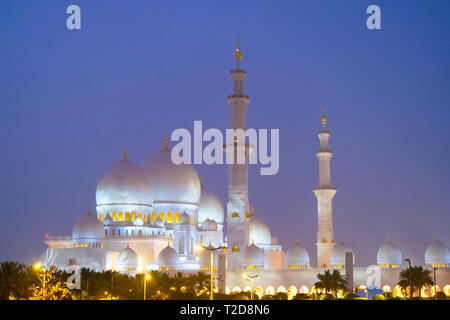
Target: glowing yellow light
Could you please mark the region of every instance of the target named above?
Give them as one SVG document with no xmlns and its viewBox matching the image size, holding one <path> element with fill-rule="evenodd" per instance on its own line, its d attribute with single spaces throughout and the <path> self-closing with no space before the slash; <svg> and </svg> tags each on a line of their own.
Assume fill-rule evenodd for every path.
<svg viewBox="0 0 450 320">
<path fill-rule="evenodd" d="M 145 279 L 148 279 L 146 280 L 151 279 L 151 277 L 148 273 L 146 276 L 145 274 Z"/>
<path fill-rule="evenodd" d="M 40 263 L 36 263 L 34 266 L 34 267 L 36 270 L 40 270 L 42 266 L 41 265 Z"/>
<path fill-rule="evenodd" d="M 203 246 L 201 244 L 197 244 L 196 247 L 197 250 L 203 250 Z"/>
</svg>

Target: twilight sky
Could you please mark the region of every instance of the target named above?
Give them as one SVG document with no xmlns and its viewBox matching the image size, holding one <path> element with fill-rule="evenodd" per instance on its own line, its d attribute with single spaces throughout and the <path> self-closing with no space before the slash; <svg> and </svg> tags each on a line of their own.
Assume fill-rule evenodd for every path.
<svg viewBox="0 0 450 320">
<path fill-rule="evenodd" d="M 127 143 L 129 160 L 139 163 L 163 146 L 165 129 L 185 128 L 193 130 L 193 120 L 203 120 L 204 128 L 227 128 L 230 124 L 230 109 L 225 99 L 232 89 L 229 72 L 234 66 L 233 55 L 237 34 L 241 35 L 242 67 L 247 70 L 246 92 L 251 100 L 247 110 L 248 128 L 280 128 L 280 172 L 274 176 L 259 176 L 259 166 L 250 168 L 250 201 L 258 215 L 264 218 L 286 250 L 297 238 L 309 251 L 312 263 L 316 263 L 315 241 L 317 224 L 316 200 L 311 188 L 318 183 L 318 164 L 315 156 L 322 104 L 326 104 L 332 151 L 332 181 L 338 191 L 334 199 L 334 229 L 336 241 L 344 241 L 353 248 L 358 266 L 376 263 L 376 251 L 388 235 L 415 264 L 423 263 L 425 247 L 437 236 L 445 245 L 450 246 L 449 190 L 450 186 L 450 127 L 448 123 L 450 115 L 450 1 L 442 1 L 340 1 L 193 1 L 51 0 L 29 1 L 3 0 L 0 4 L 0 195 L 2 221 L 0 225 L 0 261 L 11 259 L 32 263 L 45 250 L 44 235 L 56 236 L 71 235 L 72 226 L 95 202 L 95 188 L 104 171 L 122 159 L 123 145 Z M 227 203 L 227 166 L 198 166 L 203 183 Z M 380 5 L 382 12 L 382 30 L 372 32 L 366 28 L 366 8 L 372 4 Z M 82 12 L 82 31 L 66 30 L 66 7 L 78 3 Z"/>
</svg>

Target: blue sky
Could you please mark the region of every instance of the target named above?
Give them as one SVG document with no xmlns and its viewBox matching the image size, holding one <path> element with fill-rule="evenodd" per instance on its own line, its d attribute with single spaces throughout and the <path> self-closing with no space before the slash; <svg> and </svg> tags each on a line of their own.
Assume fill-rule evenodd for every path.
<svg viewBox="0 0 450 320">
<path fill-rule="evenodd" d="M 413 262 L 422 263 L 425 247 L 437 236 L 446 246 L 450 245 L 448 195 L 450 177 L 449 160 L 450 3 L 446 1 L 166 1 L 21 1 L 5 0 L 0 3 L 0 166 L 0 196 L 2 222 L 0 226 L 0 260 L 11 259 L 32 262 L 45 250 L 44 236 L 70 235 L 72 226 L 86 211 L 88 206 L 95 207 L 95 187 L 105 170 L 121 159 L 124 144 L 128 144 L 129 159 L 139 163 L 162 147 L 165 129 L 186 128 L 192 130 L 194 120 L 203 120 L 203 126 L 224 129 L 230 126 L 230 109 L 225 98 L 232 90 L 229 72 L 234 66 L 233 54 L 237 34 L 241 36 L 242 68 L 247 69 L 246 93 L 252 98 L 246 115 L 249 128 L 280 128 L 280 172 L 274 176 L 260 176 L 257 166 L 250 169 L 250 201 L 258 215 L 264 218 L 285 249 L 298 239 L 307 249 L 315 263 L 316 200 L 311 188 L 318 183 L 317 147 L 322 103 L 326 105 L 331 133 L 330 148 L 335 152 L 332 161 L 332 183 L 339 189 L 334 199 L 334 227 L 336 240 L 345 242 L 355 250 L 357 266 L 375 263 L 377 249 L 389 236 Z M 223 166 L 199 166 L 198 170 L 204 183 L 225 202 L 227 198 L 227 168 Z M 70 31 L 65 28 L 66 9 L 69 4 L 79 4 L 82 15 L 82 30 Z M 372 31 L 366 28 L 366 9 L 371 3 L 381 6 L 382 30 Z"/>
</svg>

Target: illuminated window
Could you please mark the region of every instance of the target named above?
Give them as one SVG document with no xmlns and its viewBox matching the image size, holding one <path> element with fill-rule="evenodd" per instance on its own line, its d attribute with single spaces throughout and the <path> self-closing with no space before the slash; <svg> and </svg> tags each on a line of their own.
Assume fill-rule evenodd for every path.
<svg viewBox="0 0 450 320">
<path fill-rule="evenodd" d="M 160 212 L 159 217 L 162 221 L 165 221 L 165 216 L 164 212 Z"/>
<path fill-rule="evenodd" d="M 155 221 L 156 219 L 156 212 L 152 212 L 152 220 Z"/>
<path fill-rule="evenodd" d="M 297 288 L 295 286 L 291 286 L 290 288 L 289 286 L 288 293 L 288 297 L 290 300 L 294 298 L 293 297 L 297 294 Z"/>
<path fill-rule="evenodd" d="M 279 286 L 277 289 L 277 293 L 281 292 L 285 293 L 286 291 L 286 290 L 284 286 Z"/>
<path fill-rule="evenodd" d="M 309 292 L 308 287 L 306 285 L 302 285 L 299 290 L 299 293 L 306 294 L 310 293 Z"/>
<path fill-rule="evenodd" d="M 167 215 L 167 223 L 173 223 L 173 217 L 172 212 L 168 212 Z"/>
<path fill-rule="evenodd" d="M 125 221 L 129 221 L 130 220 L 130 216 L 129 212 L 125 212 Z"/>
<path fill-rule="evenodd" d="M 118 217 L 118 221 L 123 221 L 123 213 L 121 212 L 119 212 Z"/>
<path fill-rule="evenodd" d="M 274 288 L 272 286 L 268 286 L 266 289 L 265 294 L 268 295 L 273 295 L 274 293 Z"/>
<path fill-rule="evenodd" d="M 175 217 L 175 222 L 178 223 L 179 221 L 180 216 L 180 212 L 176 212 Z"/>
</svg>

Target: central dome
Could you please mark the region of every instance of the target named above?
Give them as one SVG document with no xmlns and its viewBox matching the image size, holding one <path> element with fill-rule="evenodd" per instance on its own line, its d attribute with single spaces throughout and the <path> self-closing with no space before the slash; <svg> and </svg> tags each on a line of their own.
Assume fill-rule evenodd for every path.
<svg viewBox="0 0 450 320">
<path fill-rule="evenodd" d="M 249 240 L 250 242 L 254 242 L 254 244 L 258 246 L 263 245 L 270 245 L 271 243 L 271 235 L 270 231 L 268 227 L 262 219 L 256 216 L 254 216 L 250 219 L 249 224 Z"/>
<path fill-rule="evenodd" d="M 200 201 L 201 190 L 199 178 L 195 169 L 191 164 L 185 164 L 175 165 L 171 159 L 171 154 L 170 150 L 166 148 L 157 152 L 144 161 L 141 166 L 143 170 L 149 177 L 153 184 L 154 192 L 154 205 L 156 208 L 158 203 L 177 203 L 198 205 Z"/>
<path fill-rule="evenodd" d="M 113 212 L 141 212 L 147 214 L 152 212 L 153 192 L 152 183 L 142 169 L 137 165 L 132 162 L 127 160 L 125 155 L 124 159 L 105 172 L 97 186 L 96 193 L 97 210 L 99 214 L 109 215 Z"/>
</svg>

